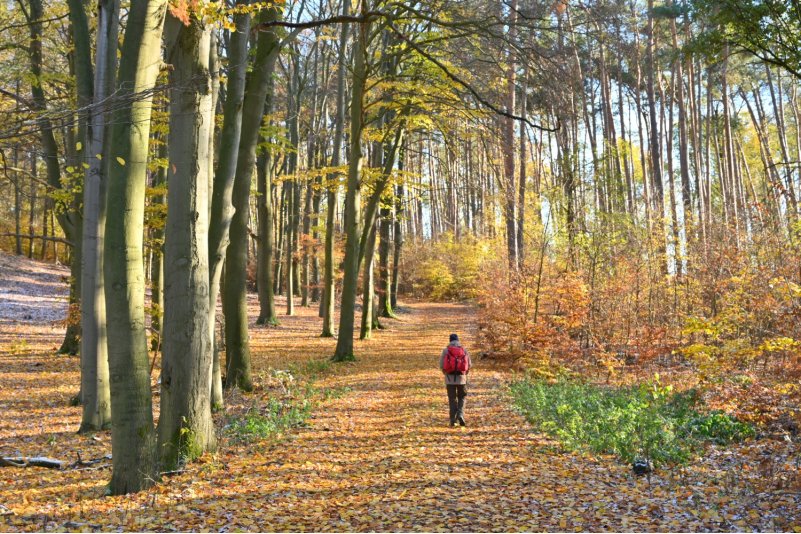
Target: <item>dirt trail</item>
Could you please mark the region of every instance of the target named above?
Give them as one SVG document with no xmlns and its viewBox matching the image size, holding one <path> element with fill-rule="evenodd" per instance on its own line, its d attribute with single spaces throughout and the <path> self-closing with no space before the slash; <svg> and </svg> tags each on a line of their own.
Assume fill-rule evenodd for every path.
<svg viewBox="0 0 801 534">
<path fill-rule="evenodd" d="M 384 320 L 388 329 L 376 332 L 372 340 L 356 343 L 358 362 L 333 366 L 317 385 L 346 393 L 321 405 L 308 423 L 279 442 L 225 443 L 218 455 L 190 465 L 186 471 L 139 495 L 110 498 L 102 497 L 109 471 L 65 471 L 0 469 L 0 502 L 16 514 L 0 519 L 0 530 L 124 529 L 129 530 L 404 531 L 777 530 L 765 510 L 786 515 L 793 501 L 777 502 L 775 496 L 739 498 L 726 492 L 726 479 L 700 465 L 706 486 L 699 488 L 658 477 L 650 484 L 610 458 L 597 460 L 560 452 L 510 409 L 503 388 L 503 375 L 478 360 L 471 375 L 465 428 L 448 427 L 446 394 L 436 362 L 450 332 L 458 331 L 468 349 L 474 348 L 473 309 L 461 305 L 415 303 L 407 305 L 398 319 Z M 0 379 L 13 384 L 0 393 L 0 452 L 21 451 L 26 454 L 74 458 L 77 451 L 86 459 L 110 452 L 108 435 L 76 436 L 80 409 L 65 406 L 77 380 L 77 361 L 34 352 L 2 353 Z M 333 340 L 318 338 L 319 324 L 315 309 L 299 308 L 297 317 L 283 318 L 281 328 L 252 328 L 254 369 L 285 368 L 288 363 L 326 357 L 333 349 Z M 230 401 L 250 402 L 240 395 Z"/>
<path fill-rule="evenodd" d="M 421 304 L 413 305 L 400 321 L 391 321 L 391 331 L 376 334 L 383 343 L 378 352 L 362 349 L 359 362 L 349 368 L 349 372 L 326 380 L 328 386 L 352 388 L 350 395 L 326 405 L 313 419 L 311 428 L 297 435 L 286 463 L 280 455 L 247 477 L 278 480 L 283 488 L 263 495 L 264 515 L 273 518 L 272 528 L 280 530 L 451 530 L 536 529 L 541 527 L 530 501 L 539 485 L 531 475 L 530 434 L 525 423 L 505 406 L 500 396 L 498 373 L 481 369 L 480 361 L 472 375 L 466 411 L 467 428 L 448 427 L 446 392 L 436 363 L 450 331 L 459 332 L 469 348 L 473 318 L 471 309 L 463 306 Z M 297 450 L 309 453 L 299 458 Z"/>
</svg>

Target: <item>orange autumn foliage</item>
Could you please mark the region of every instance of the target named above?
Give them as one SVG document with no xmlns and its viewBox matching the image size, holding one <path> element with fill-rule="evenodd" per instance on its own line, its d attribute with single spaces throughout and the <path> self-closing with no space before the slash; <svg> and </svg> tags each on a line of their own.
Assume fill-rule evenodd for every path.
<svg viewBox="0 0 801 534">
<path fill-rule="evenodd" d="M 496 265 L 487 278 L 487 284 L 480 289 L 478 300 L 481 305 L 479 317 L 480 336 L 484 349 L 495 356 L 505 356 L 517 359 L 544 361 L 555 355 L 562 355 L 577 351 L 579 334 L 589 312 L 589 297 L 587 287 L 576 273 L 565 271 L 549 260 L 542 264 L 526 264 L 517 273 L 506 274 Z"/>
</svg>

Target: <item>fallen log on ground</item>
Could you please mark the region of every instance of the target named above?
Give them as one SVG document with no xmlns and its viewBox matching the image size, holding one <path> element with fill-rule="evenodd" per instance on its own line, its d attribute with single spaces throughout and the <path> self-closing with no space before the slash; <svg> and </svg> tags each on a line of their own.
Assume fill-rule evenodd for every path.
<svg viewBox="0 0 801 534">
<path fill-rule="evenodd" d="M 0 457 L 0 467 L 16 467 L 20 468 L 29 467 L 41 467 L 53 469 L 63 469 L 66 464 L 65 462 L 55 459 L 44 457 Z"/>
</svg>

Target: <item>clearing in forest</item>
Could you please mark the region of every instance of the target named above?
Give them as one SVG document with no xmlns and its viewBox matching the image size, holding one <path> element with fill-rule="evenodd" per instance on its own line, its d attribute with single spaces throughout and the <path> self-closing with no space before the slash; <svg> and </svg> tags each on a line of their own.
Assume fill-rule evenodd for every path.
<svg viewBox="0 0 801 534">
<path fill-rule="evenodd" d="M 333 340 L 319 338 L 316 309 L 299 308 L 297 317 L 283 317 L 280 328 L 252 328 L 257 390 L 251 395 L 229 394 L 227 415 L 219 415 L 219 426 L 229 425 L 233 415 L 261 409 L 275 391 L 276 369 L 316 369 L 315 390 L 323 392 L 305 424 L 285 431 L 280 438 L 244 439 L 226 430 L 220 432 L 220 450 L 170 476 L 149 491 L 126 497 L 103 497 L 110 472 L 103 462 L 61 470 L 0 468 L 0 530 L 143 530 L 394 531 L 792 530 L 801 524 L 796 494 L 758 491 L 761 473 L 755 442 L 719 450 L 713 448 L 682 470 L 658 472 L 648 481 L 611 457 L 591 458 L 561 451 L 557 444 L 537 434 L 510 406 L 505 386 L 511 376 L 479 359 L 473 331 L 474 312 L 466 305 L 417 303 L 403 305 L 398 319 L 384 319 L 386 329 L 375 333 L 372 340 L 357 343 L 358 362 L 328 366 L 322 359 L 333 350 Z M 53 355 L 60 331 L 56 328 L 5 323 L 2 328 L 0 441 L 3 455 L 48 456 L 68 461 L 98 459 L 110 453 L 109 433 L 78 436 L 80 408 L 68 406 L 78 384 L 78 359 Z M 458 331 L 476 359 L 467 403 L 465 428 L 449 428 L 445 390 L 436 363 L 450 331 Z M 35 329 L 30 341 L 22 342 Z"/>
</svg>

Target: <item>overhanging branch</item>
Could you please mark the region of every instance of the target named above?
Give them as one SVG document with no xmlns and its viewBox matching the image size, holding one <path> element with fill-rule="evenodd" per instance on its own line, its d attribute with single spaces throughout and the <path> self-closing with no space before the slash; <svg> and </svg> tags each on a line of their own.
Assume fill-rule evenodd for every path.
<svg viewBox="0 0 801 534">
<path fill-rule="evenodd" d="M 296 30 L 310 29 L 333 24 L 362 23 L 370 22 L 379 18 L 389 16 L 385 13 L 380 11 L 368 11 L 360 15 L 339 15 L 317 20 L 313 20 L 302 22 L 291 22 L 279 20 L 259 23 L 254 26 L 253 31 L 268 31 L 274 28 L 279 27 Z"/>
<path fill-rule="evenodd" d="M 547 132 L 555 132 L 559 130 L 561 126 L 558 119 L 555 127 L 548 127 L 532 122 L 525 117 L 508 112 L 491 103 L 467 82 L 463 80 L 455 74 L 444 64 L 419 46 L 401 31 L 390 21 L 387 26 L 402 40 L 423 57 L 435 65 L 450 79 L 465 89 L 482 105 L 497 114 L 511 119 L 523 122 L 533 128 Z"/>
</svg>

